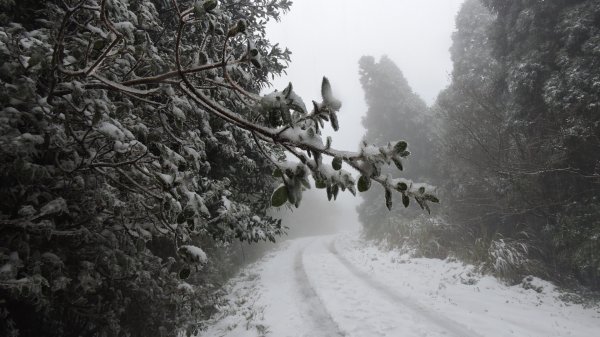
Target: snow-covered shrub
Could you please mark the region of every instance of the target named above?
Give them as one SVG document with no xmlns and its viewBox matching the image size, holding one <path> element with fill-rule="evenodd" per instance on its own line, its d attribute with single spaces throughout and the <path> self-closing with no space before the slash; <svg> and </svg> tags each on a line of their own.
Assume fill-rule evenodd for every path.
<svg viewBox="0 0 600 337">
<path fill-rule="evenodd" d="M 495 274 L 505 278 L 513 277 L 515 273 L 524 267 L 528 262 L 528 245 L 524 242 L 512 239 L 498 238 L 499 239 L 492 240 L 488 249 L 488 258 L 487 267 Z"/>
<path fill-rule="evenodd" d="M 199 318 L 211 312 L 215 298 L 211 294 L 219 286 L 220 278 L 232 265 L 236 250 L 228 242 L 273 240 L 284 231 L 280 223 L 266 214 L 273 185 L 271 161 L 260 154 L 249 132 L 235 128 L 210 114 L 205 107 L 187 98 L 173 77 L 177 72 L 175 49 L 177 16 L 171 1 L 128 0 L 38 1 L 0 1 L 0 258 L 0 335 L 39 336 L 177 335 L 177 331 L 191 331 Z M 288 1 L 197 1 L 204 10 L 179 45 L 186 69 L 220 61 L 226 30 L 242 18 L 255 23 L 246 28 L 246 36 L 255 40 L 254 46 L 262 55 L 260 69 L 239 63 L 228 69 L 239 84 L 254 92 L 267 85 L 268 76 L 280 73 L 289 59 L 288 52 L 270 44 L 264 37 L 264 25 L 256 22 L 276 18 L 291 5 Z M 233 110 L 244 104 L 219 82 L 223 72 L 210 67 L 191 82 L 206 81 L 205 94 Z M 198 245 L 207 255 L 191 254 L 202 263 L 207 274 L 200 275 L 176 250 Z M 247 49 L 246 39 L 237 36 L 229 46 L 231 53 L 242 54 Z M 262 148 L 275 156 L 279 153 L 266 143 Z M 178 6 L 189 8 L 194 1 L 177 1 Z M 249 109 L 238 109 L 240 115 L 249 116 Z M 185 283 L 179 278 L 189 272 Z"/>
<path fill-rule="evenodd" d="M 398 249 L 403 252 L 408 253 L 416 257 L 445 258 L 453 252 L 453 244 L 452 239 L 456 229 L 438 217 L 434 217 L 422 215 L 411 219 L 399 217 L 390 219 L 382 239 L 383 243 L 390 248 Z"/>
<path fill-rule="evenodd" d="M 532 244 L 526 232 L 521 232 L 517 235 L 512 237 L 505 237 L 499 233 L 489 236 L 480 237 L 476 238 L 474 243 L 468 251 L 467 260 L 480 265 L 483 272 L 490 273 L 511 283 L 519 282 L 527 275 L 536 273 L 540 274 L 539 261 L 532 257 L 537 249 Z"/>
</svg>

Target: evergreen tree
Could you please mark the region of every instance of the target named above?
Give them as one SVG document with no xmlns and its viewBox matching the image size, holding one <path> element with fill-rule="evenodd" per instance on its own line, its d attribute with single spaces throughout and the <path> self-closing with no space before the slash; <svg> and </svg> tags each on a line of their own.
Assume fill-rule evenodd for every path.
<svg viewBox="0 0 600 337">
<path fill-rule="evenodd" d="M 450 50 L 453 63 L 452 81 L 450 86 L 439 94 L 435 107 L 443 122 L 440 134 L 441 157 L 439 162 L 444 164 L 442 168 L 447 179 L 442 182 L 447 192 L 453 191 L 448 210 L 451 222 L 460 226 L 474 237 L 478 238 L 485 234 L 479 230 L 501 227 L 503 221 L 502 210 L 509 208 L 509 204 L 512 182 L 497 173 L 500 169 L 506 168 L 511 159 L 510 141 L 513 136 L 506 121 L 506 112 L 508 108 L 504 101 L 499 87 L 503 84 L 503 70 L 500 63 L 492 57 L 492 47 L 488 32 L 495 17 L 477 0 L 465 2 L 456 18 L 456 31 L 453 35 L 453 44 Z M 505 186 L 503 190 L 497 189 L 500 185 Z"/>
<path fill-rule="evenodd" d="M 406 177 L 426 182 L 432 182 L 433 172 L 429 165 L 432 152 L 432 120 L 425 103 L 417 94 L 413 92 L 401 71 L 388 57 L 384 55 L 377 63 L 372 56 L 363 56 L 359 62 L 360 81 L 364 91 L 368 110 L 363 120 L 363 124 L 367 131 L 364 139 L 370 142 L 381 143 L 388 139 L 403 139 L 410 144 L 410 157 L 398 160 L 395 166 L 404 171 Z M 421 213 L 420 211 L 410 212 L 395 210 L 389 213 L 385 209 L 385 203 L 380 192 L 374 189 L 363 194 L 363 203 L 358 207 L 360 219 L 368 236 L 379 238 L 386 237 L 390 239 L 397 223 L 410 219 Z"/>
</svg>

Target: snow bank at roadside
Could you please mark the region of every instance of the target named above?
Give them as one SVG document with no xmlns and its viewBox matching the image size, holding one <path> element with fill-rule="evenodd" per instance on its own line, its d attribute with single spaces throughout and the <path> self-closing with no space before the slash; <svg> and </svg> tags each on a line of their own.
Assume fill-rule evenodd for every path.
<svg viewBox="0 0 600 337">
<path fill-rule="evenodd" d="M 526 279 L 522 285 L 508 286 L 491 276 L 483 276 L 476 273 L 474 267 L 458 262 L 444 260 L 421 258 L 411 258 L 393 251 L 384 251 L 375 246 L 358 239 L 357 235 L 344 235 L 335 239 L 335 246 L 341 255 L 358 268 L 368 273 L 371 277 L 388 286 L 401 295 L 408 296 L 453 320 L 461 323 L 484 336 L 537 336 L 541 337 L 554 336 L 600 336 L 600 308 L 585 308 L 581 305 L 563 302 L 560 298 L 562 294 L 551 283 L 532 277 Z"/>
<path fill-rule="evenodd" d="M 297 259 L 308 244 L 315 239 L 305 238 L 283 242 L 278 249 L 272 252 L 257 262 L 247 267 L 234 279 L 227 286 L 228 294 L 225 299 L 225 304 L 220 308 L 220 313 L 207 322 L 208 328 L 196 335 L 202 337 L 262 337 L 266 336 L 281 337 L 336 337 L 323 332 L 323 326 L 316 326 L 314 320 L 314 304 L 307 300 L 306 292 L 302 288 L 302 280 L 298 280 Z"/>
</svg>

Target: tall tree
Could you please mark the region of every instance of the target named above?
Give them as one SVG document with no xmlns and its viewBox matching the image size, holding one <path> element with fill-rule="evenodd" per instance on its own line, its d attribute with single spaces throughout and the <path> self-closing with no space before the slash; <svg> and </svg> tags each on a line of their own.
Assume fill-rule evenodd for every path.
<svg viewBox="0 0 600 337">
<path fill-rule="evenodd" d="M 453 35 L 453 44 L 450 50 L 453 63 L 452 81 L 450 86 L 439 94 L 435 108 L 443 119 L 440 135 L 442 154 L 440 162 L 447 178 L 442 182 L 448 191 L 452 191 L 450 214 L 450 221 L 461 225 L 478 237 L 483 234 L 479 232 L 479 228 L 489 228 L 502 226 L 502 212 L 509 207 L 507 198 L 511 193 L 512 183 L 499 175 L 499 170 L 505 170 L 511 158 L 510 144 L 512 135 L 506 120 L 507 106 L 504 102 L 500 88 L 503 84 L 503 69 L 500 63 L 493 58 L 489 31 L 495 17 L 477 0 L 465 2 L 456 18 L 456 31 Z M 503 191 L 498 190 L 497 185 L 507 186 Z"/>
<path fill-rule="evenodd" d="M 404 172 L 407 178 L 430 182 L 433 178 L 433 171 L 430 165 L 433 152 L 431 118 L 425 103 L 411 88 L 399 68 L 387 56 L 383 56 L 377 63 L 372 56 L 363 56 L 359 62 L 360 81 L 365 94 L 365 98 L 368 108 L 366 115 L 363 119 L 363 124 L 367 131 L 364 139 L 370 142 L 381 143 L 388 139 L 402 139 L 410 143 L 410 157 L 398 160 L 396 166 Z M 372 190 L 362 195 L 364 200 L 358 208 L 360 219 L 368 235 L 374 237 L 383 237 L 393 230 L 390 221 L 396 222 L 401 213 L 404 219 L 413 217 L 421 212 L 393 211 L 389 214 L 385 209 L 385 203 L 380 191 Z"/>
</svg>

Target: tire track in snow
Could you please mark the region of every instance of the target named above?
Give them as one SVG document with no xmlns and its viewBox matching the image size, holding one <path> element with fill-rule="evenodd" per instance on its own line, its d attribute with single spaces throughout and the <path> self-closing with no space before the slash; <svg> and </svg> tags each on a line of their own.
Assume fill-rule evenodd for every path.
<svg viewBox="0 0 600 337">
<path fill-rule="evenodd" d="M 307 313 L 312 320 L 316 328 L 313 336 L 334 337 L 344 337 L 345 335 L 340 330 L 338 326 L 325 308 L 321 300 L 310 283 L 303 262 L 303 256 L 306 246 L 304 246 L 297 253 L 294 260 L 294 268 L 295 276 L 298 286 L 299 291 L 304 298 L 305 302 L 308 307 Z"/>
<path fill-rule="evenodd" d="M 329 244 L 327 248 L 340 262 L 345 268 L 367 285 L 381 294 L 387 299 L 396 304 L 402 305 L 422 317 L 433 323 L 444 330 L 457 337 L 480 337 L 482 336 L 464 326 L 442 315 L 441 313 L 430 310 L 414 300 L 408 297 L 400 295 L 396 292 L 384 284 L 372 278 L 366 273 L 355 267 L 352 263 L 339 253 L 335 247 L 335 242 L 333 239 Z"/>
</svg>

